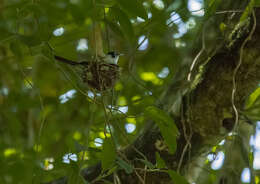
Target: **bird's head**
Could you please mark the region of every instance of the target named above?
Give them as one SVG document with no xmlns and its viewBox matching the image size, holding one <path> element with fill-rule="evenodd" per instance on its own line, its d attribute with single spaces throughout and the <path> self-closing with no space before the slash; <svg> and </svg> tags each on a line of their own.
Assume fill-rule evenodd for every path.
<svg viewBox="0 0 260 184">
<path fill-rule="evenodd" d="M 111 51 L 107 53 L 104 60 L 105 60 L 105 62 L 112 64 L 117 64 L 118 62 L 119 56 L 124 55 L 119 53 L 118 53 L 114 51 Z"/>
</svg>

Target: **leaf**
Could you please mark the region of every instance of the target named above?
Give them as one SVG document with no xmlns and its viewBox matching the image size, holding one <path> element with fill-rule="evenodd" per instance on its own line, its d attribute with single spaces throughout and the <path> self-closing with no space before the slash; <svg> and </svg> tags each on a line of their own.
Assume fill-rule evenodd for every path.
<svg viewBox="0 0 260 184">
<path fill-rule="evenodd" d="M 204 16 L 206 19 L 210 17 L 211 15 L 215 14 L 216 10 L 220 4 L 222 0 L 207 0 L 210 2 L 205 2 L 206 6 L 205 7 L 206 13 L 205 11 L 205 16 Z"/>
<path fill-rule="evenodd" d="M 115 184 L 109 181 L 105 180 L 104 180 L 104 184 Z"/>
<path fill-rule="evenodd" d="M 39 25 L 38 27 L 37 34 L 34 35 L 37 36 L 38 39 L 42 41 L 49 41 L 50 37 L 51 39 L 52 31 L 51 33 L 50 28 L 48 24 L 48 21 L 43 20 L 39 20 Z"/>
<path fill-rule="evenodd" d="M 111 139 L 108 138 L 104 140 L 102 153 L 101 154 L 101 162 L 103 170 L 105 170 L 109 169 L 113 165 L 116 158 L 116 152 L 115 147 Z"/>
<path fill-rule="evenodd" d="M 178 8 L 180 8 L 184 2 L 181 0 L 176 0 L 174 1 L 170 4 L 169 5 L 166 11 L 168 12 L 172 12 L 178 10 Z"/>
<path fill-rule="evenodd" d="M 243 13 L 240 18 L 240 22 L 244 22 L 248 17 L 251 13 L 255 3 L 255 0 L 251 0 L 245 9 Z"/>
<path fill-rule="evenodd" d="M 116 166 L 112 167 L 112 168 L 108 170 L 107 175 L 110 175 L 115 172 L 118 168 L 119 167 Z"/>
<path fill-rule="evenodd" d="M 253 105 L 258 98 L 259 98 L 260 94 L 260 87 L 258 87 L 249 97 L 249 98 L 246 104 L 246 109 L 248 109 L 253 106 Z"/>
<path fill-rule="evenodd" d="M 105 22 L 109 27 L 117 36 L 122 37 L 123 37 L 123 34 L 118 24 L 116 24 L 106 19 L 105 18 Z"/>
<path fill-rule="evenodd" d="M 254 5 L 254 7 L 260 7 L 260 0 L 255 0 Z"/>
<path fill-rule="evenodd" d="M 174 184 L 189 184 L 189 183 L 184 177 L 180 175 L 176 172 L 172 170 L 169 170 L 168 173 L 170 176 Z"/>
<path fill-rule="evenodd" d="M 113 7 L 112 10 L 112 12 L 117 19 L 118 19 L 120 26 L 121 27 L 123 32 L 129 40 L 133 39 L 134 35 L 134 31 L 131 23 L 127 15 L 120 9 L 116 7 Z"/>
<path fill-rule="evenodd" d="M 81 144 L 77 141 L 74 141 L 75 147 L 76 152 L 78 153 L 84 151 L 88 150 L 87 149 L 87 147 Z"/>
<path fill-rule="evenodd" d="M 161 158 L 159 153 L 157 151 L 156 154 L 156 160 L 157 168 L 166 168 L 166 166 L 165 161 Z"/>
<path fill-rule="evenodd" d="M 26 45 L 30 47 L 34 46 L 39 45 L 41 44 L 41 40 L 40 40 L 35 36 L 30 36 L 18 35 L 18 39 Z"/>
<path fill-rule="evenodd" d="M 52 51 L 48 45 L 47 43 L 43 43 L 45 44 L 41 47 L 41 51 L 43 55 L 50 59 L 53 59 L 53 55 Z"/>
<path fill-rule="evenodd" d="M 227 25 L 223 22 L 221 22 L 219 26 L 219 28 L 222 33 L 223 35 L 225 31 L 227 27 Z"/>
<path fill-rule="evenodd" d="M 158 108 L 153 106 L 154 107 L 148 107 L 145 111 L 146 116 L 147 116 L 153 119 L 158 126 L 163 137 L 169 149 L 170 154 L 174 154 L 176 150 L 177 143 L 176 142 L 176 137 L 178 136 L 179 132 L 172 118 L 164 111 Z"/>
<path fill-rule="evenodd" d="M 133 166 L 129 164 L 123 160 L 121 158 L 117 157 L 117 162 L 116 163 L 123 169 L 124 169 L 127 174 L 131 174 L 133 171 Z"/>
<path fill-rule="evenodd" d="M 70 4 L 69 7 L 68 7 L 72 16 L 74 21 L 79 24 L 82 24 L 83 23 L 86 16 L 85 9 L 81 9 L 83 8 L 79 6 L 77 6 L 74 4 Z"/>
<path fill-rule="evenodd" d="M 151 169 L 155 168 L 155 167 L 150 161 L 143 159 L 136 159 L 139 160 L 144 163 L 147 167 Z"/>
<path fill-rule="evenodd" d="M 146 11 L 140 1 L 136 0 L 116 0 L 121 8 L 127 12 L 131 15 L 136 16 L 138 16 L 146 20 L 148 18 L 147 15 Z"/>
<path fill-rule="evenodd" d="M 240 151 L 241 159 L 242 160 L 243 160 L 246 165 L 249 166 L 250 164 L 250 158 L 249 160 L 250 152 L 248 150 L 247 146 L 244 142 L 243 137 L 239 136 L 237 136 L 235 142 L 236 140 L 235 144 L 236 143 Z"/>
<path fill-rule="evenodd" d="M 15 40 L 10 43 L 10 49 L 13 53 L 13 54 L 19 58 L 21 58 L 23 56 L 22 49 L 22 44 L 19 42 L 21 41 L 19 41 L 15 39 Z"/>
</svg>

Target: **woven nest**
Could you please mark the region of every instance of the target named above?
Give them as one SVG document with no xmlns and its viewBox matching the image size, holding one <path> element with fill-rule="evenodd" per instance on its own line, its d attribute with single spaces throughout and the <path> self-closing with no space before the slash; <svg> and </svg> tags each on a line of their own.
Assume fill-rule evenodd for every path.
<svg viewBox="0 0 260 184">
<path fill-rule="evenodd" d="M 115 83 L 119 77 L 120 69 L 118 65 L 116 64 L 110 64 L 102 62 L 90 62 L 88 65 L 84 66 L 84 69 L 82 77 L 84 83 L 86 83 L 92 88 L 98 91 L 104 91 L 113 87 Z"/>
</svg>

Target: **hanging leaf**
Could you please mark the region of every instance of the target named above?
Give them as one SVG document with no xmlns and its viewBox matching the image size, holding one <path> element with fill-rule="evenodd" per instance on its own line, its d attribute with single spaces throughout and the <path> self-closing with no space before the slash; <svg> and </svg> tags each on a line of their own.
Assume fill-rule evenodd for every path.
<svg viewBox="0 0 260 184">
<path fill-rule="evenodd" d="M 259 97 L 260 95 L 260 87 L 258 88 L 250 95 L 248 100 L 246 104 L 246 109 L 248 109 L 253 106 L 253 105 Z"/>
<path fill-rule="evenodd" d="M 166 166 L 165 161 L 161 158 L 159 153 L 157 151 L 156 154 L 156 160 L 157 168 L 166 168 Z"/>
<path fill-rule="evenodd" d="M 123 34 L 118 24 L 112 22 L 106 19 L 105 18 L 105 22 L 109 27 L 117 36 L 122 37 L 123 37 Z"/>
<path fill-rule="evenodd" d="M 130 40 L 132 40 L 134 36 L 134 31 L 131 23 L 127 15 L 120 9 L 116 7 L 114 7 L 113 9 L 112 7 L 112 12 L 114 15 L 118 20 L 121 28 L 126 37 Z"/>
<path fill-rule="evenodd" d="M 127 12 L 131 15 L 136 16 L 138 16 L 146 20 L 147 18 L 147 14 L 143 6 L 140 1 L 136 0 L 116 0 L 121 8 Z"/>
<path fill-rule="evenodd" d="M 205 10 L 206 10 L 205 14 L 204 18 L 205 16 L 205 20 L 206 19 L 213 15 L 214 13 L 215 15 L 216 10 L 222 1 L 223 0 L 209 0 L 205 2 L 206 6 Z"/>
<path fill-rule="evenodd" d="M 177 146 L 176 139 L 179 133 L 177 128 L 172 118 L 164 111 L 158 108 L 153 106 L 154 107 L 148 107 L 145 112 L 146 116 L 152 118 L 158 126 L 163 137 L 169 149 L 170 154 L 174 154 Z"/>
<path fill-rule="evenodd" d="M 117 157 L 117 162 L 116 163 L 123 169 L 124 169 L 127 174 L 131 174 L 133 171 L 133 166 L 129 164 L 125 161 L 123 160 L 119 157 Z"/>
<path fill-rule="evenodd" d="M 101 159 L 102 169 L 105 170 L 106 170 L 113 166 L 114 162 L 116 158 L 116 152 L 115 147 L 111 139 L 109 138 L 108 138 L 104 140 L 102 153 L 101 154 Z"/>
<path fill-rule="evenodd" d="M 43 55 L 50 59 L 54 58 L 53 57 L 53 54 L 51 49 L 48 45 L 47 43 L 43 43 L 45 44 L 41 47 L 41 51 Z"/>
<path fill-rule="evenodd" d="M 20 41 L 16 39 L 10 43 L 10 49 L 13 53 L 13 54 L 19 58 L 21 58 L 23 55 L 22 49 L 22 45 Z"/>
<path fill-rule="evenodd" d="M 180 175 L 176 172 L 172 170 L 169 170 L 168 173 L 170 176 L 174 184 L 189 184 L 189 183 L 184 177 Z"/>
<path fill-rule="evenodd" d="M 240 18 L 240 23 L 245 21 L 251 13 L 255 3 L 255 0 L 251 0 L 245 9 L 243 13 Z"/>
<path fill-rule="evenodd" d="M 136 159 L 139 160 L 144 163 L 147 167 L 151 169 L 155 168 L 155 167 L 151 162 L 146 159 Z"/>
<path fill-rule="evenodd" d="M 31 47 L 38 45 L 42 44 L 41 43 L 41 41 L 38 37 L 34 36 L 30 36 L 18 35 L 18 39 L 23 43 L 28 46 Z"/>
</svg>

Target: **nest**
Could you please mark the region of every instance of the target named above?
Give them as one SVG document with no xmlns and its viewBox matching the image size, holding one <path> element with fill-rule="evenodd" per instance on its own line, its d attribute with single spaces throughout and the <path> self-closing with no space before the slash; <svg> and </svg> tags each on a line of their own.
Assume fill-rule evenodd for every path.
<svg viewBox="0 0 260 184">
<path fill-rule="evenodd" d="M 113 87 L 115 83 L 119 77 L 120 69 L 119 65 L 115 64 L 113 64 L 105 63 L 102 58 L 98 60 L 89 62 L 89 61 L 76 62 L 59 56 L 54 55 L 54 58 L 58 61 L 71 65 L 75 66 L 79 66 L 83 67 L 83 71 L 82 76 L 83 82 L 85 83 L 93 89 L 99 91 L 104 91 Z"/>
<path fill-rule="evenodd" d="M 84 83 L 85 83 L 92 88 L 98 91 L 104 91 L 111 88 L 115 85 L 115 83 L 119 77 L 120 69 L 118 65 L 116 64 L 110 64 L 102 62 L 89 62 L 88 64 L 84 66 L 82 77 Z"/>
</svg>

